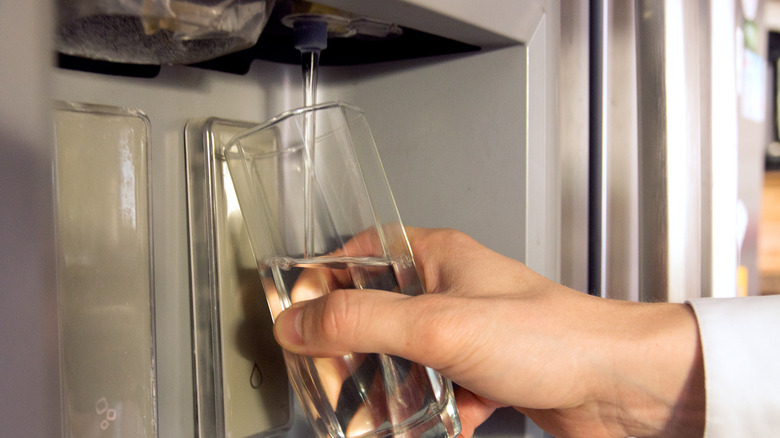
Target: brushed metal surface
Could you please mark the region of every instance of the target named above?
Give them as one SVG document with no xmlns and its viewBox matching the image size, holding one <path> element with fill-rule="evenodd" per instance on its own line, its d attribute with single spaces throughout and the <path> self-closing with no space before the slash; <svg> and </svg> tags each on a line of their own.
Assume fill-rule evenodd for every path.
<svg viewBox="0 0 780 438">
<path fill-rule="evenodd" d="M 577 290 L 585 291 L 587 287 L 588 215 L 588 109 L 589 95 L 588 72 L 588 4 L 578 0 L 562 0 L 560 8 L 560 15 L 559 96 L 558 96 L 560 156 L 561 212 L 561 282 Z"/>
<path fill-rule="evenodd" d="M 699 27 L 702 22 L 699 2 L 684 2 L 653 0 L 640 0 L 636 3 L 638 92 L 639 236 L 639 298 L 644 301 L 681 301 L 701 295 L 701 86 L 699 79 L 701 37 Z"/>
</svg>

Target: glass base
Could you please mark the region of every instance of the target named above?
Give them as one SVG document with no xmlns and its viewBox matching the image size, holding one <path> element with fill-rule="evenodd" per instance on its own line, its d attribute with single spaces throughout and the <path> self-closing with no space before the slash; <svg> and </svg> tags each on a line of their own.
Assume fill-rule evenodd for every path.
<svg viewBox="0 0 780 438">
<path fill-rule="evenodd" d="M 416 426 L 407 431 L 401 432 L 395 432 L 391 435 L 386 436 L 410 438 L 453 438 L 458 436 L 462 429 L 460 420 L 452 391 L 450 388 L 448 400 L 439 414 Z"/>
<path fill-rule="evenodd" d="M 412 423 L 407 427 L 398 427 L 354 435 L 333 429 L 320 420 L 310 421 L 317 437 L 322 438 L 455 438 L 461 433 L 462 428 L 454 397 L 449 397 L 439 413 L 434 414 L 419 422 Z"/>
<path fill-rule="evenodd" d="M 382 355 L 370 355 L 359 357 L 353 354 L 338 358 L 310 358 L 285 352 L 291 383 L 305 414 L 318 438 L 454 438 L 461 433 L 461 425 L 451 383 L 433 370 L 401 359 Z M 338 384 L 333 385 L 333 376 L 324 372 L 339 367 L 346 370 L 345 364 L 355 361 L 369 366 L 375 359 L 383 362 L 382 374 L 377 373 L 369 367 L 358 370 L 347 380 L 335 379 Z M 378 383 L 381 375 L 385 384 L 372 385 L 368 382 Z M 405 389 L 394 383 L 412 384 Z M 367 380 L 358 379 L 362 376 L 373 376 Z M 404 378 L 395 381 L 392 376 Z M 363 381 L 360 385 L 354 383 Z"/>
</svg>

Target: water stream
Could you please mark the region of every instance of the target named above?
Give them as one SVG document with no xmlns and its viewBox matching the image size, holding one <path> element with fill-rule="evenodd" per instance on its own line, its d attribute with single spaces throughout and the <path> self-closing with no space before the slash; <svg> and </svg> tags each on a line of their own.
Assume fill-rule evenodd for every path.
<svg viewBox="0 0 780 438">
<path fill-rule="evenodd" d="M 312 111 L 305 114 L 304 121 L 305 163 L 304 188 L 304 226 L 305 230 L 304 243 L 304 258 L 315 257 L 314 231 L 315 230 L 314 198 L 315 138 L 316 134 L 315 125 L 315 115 Z M 304 97 L 304 106 L 312 106 L 316 104 L 316 96 L 320 51 L 314 50 L 309 52 L 302 52 L 303 93 Z"/>
</svg>

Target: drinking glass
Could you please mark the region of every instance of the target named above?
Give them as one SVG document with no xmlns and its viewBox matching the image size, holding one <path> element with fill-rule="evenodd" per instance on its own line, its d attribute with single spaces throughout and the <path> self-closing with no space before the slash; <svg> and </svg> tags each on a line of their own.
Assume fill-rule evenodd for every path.
<svg viewBox="0 0 780 438">
<path fill-rule="evenodd" d="M 319 297 L 335 289 L 361 289 L 368 293 L 380 289 L 414 296 L 425 292 L 415 267 L 410 247 L 364 114 L 358 108 L 342 103 L 328 103 L 287 112 L 233 138 L 225 148 L 225 156 L 262 280 L 265 293 L 273 318 L 294 303 Z M 399 357 L 380 354 L 354 353 L 339 357 L 307 357 L 284 352 L 290 381 L 313 428 L 319 437 L 455 437 L 461 428 L 450 382 L 433 370 Z"/>
</svg>

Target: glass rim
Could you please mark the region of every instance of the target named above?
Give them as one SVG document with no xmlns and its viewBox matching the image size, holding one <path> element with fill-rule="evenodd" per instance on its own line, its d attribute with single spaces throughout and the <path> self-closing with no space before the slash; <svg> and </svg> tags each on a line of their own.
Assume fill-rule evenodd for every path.
<svg viewBox="0 0 780 438">
<path fill-rule="evenodd" d="M 283 112 L 257 125 L 237 134 L 227 142 L 224 148 L 225 152 L 230 149 L 241 139 L 257 132 L 261 131 L 286 119 L 299 116 L 303 114 L 319 111 L 337 108 L 342 109 L 348 109 L 359 114 L 365 114 L 362 110 L 356 106 L 340 101 L 331 101 L 309 106 L 304 106 Z"/>
</svg>

